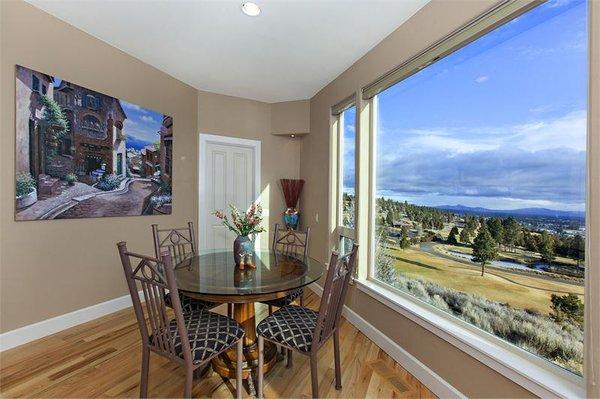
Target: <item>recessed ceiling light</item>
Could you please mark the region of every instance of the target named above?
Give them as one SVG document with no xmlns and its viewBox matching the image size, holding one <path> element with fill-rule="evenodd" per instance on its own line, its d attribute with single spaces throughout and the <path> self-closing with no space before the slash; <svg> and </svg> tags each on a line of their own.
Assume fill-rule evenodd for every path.
<svg viewBox="0 0 600 399">
<path fill-rule="evenodd" d="M 254 17 L 259 15 L 261 11 L 259 7 L 256 3 L 250 2 L 244 2 L 241 7 L 244 14 Z"/>
</svg>

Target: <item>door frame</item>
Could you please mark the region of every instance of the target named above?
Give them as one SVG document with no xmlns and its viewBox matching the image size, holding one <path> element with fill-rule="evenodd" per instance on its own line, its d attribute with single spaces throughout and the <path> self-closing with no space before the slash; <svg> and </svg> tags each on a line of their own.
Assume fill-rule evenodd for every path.
<svg viewBox="0 0 600 399">
<path fill-rule="evenodd" d="M 210 143 L 225 145 L 233 145 L 250 148 L 254 149 L 254 192 L 255 202 L 261 202 L 261 140 L 246 139 L 234 137 L 203 133 L 199 133 L 198 155 L 199 154 L 197 167 L 198 195 L 197 203 L 198 207 L 198 228 L 197 228 L 199 243 L 199 249 L 205 249 L 207 240 L 202 227 L 205 222 L 203 213 L 202 206 L 206 194 L 206 187 L 202 179 L 203 175 L 202 167 L 205 163 L 207 158 L 206 146 Z M 261 234 L 256 234 L 256 248 L 260 248 L 260 240 Z"/>
</svg>

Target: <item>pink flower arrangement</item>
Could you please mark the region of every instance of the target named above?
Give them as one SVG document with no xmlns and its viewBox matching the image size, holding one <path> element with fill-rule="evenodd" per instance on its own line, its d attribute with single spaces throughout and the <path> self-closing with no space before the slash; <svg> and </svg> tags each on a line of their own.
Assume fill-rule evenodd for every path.
<svg viewBox="0 0 600 399">
<path fill-rule="evenodd" d="M 266 231 L 260 224 L 262 221 L 262 206 L 259 204 L 252 204 L 245 213 L 241 213 L 235 206 L 230 204 L 229 206 L 231 211 L 231 219 L 222 211 L 217 211 L 213 213 L 217 218 L 221 220 L 222 224 L 238 235 L 241 236 L 246 236 Z"/>
</svg>

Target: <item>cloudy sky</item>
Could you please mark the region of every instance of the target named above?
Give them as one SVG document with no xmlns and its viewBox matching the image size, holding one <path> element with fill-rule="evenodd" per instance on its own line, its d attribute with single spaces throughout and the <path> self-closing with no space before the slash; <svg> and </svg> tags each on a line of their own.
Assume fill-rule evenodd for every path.
<svg viewBox="0 0 600 399">
<path fill-rule="evenodd" d="M 127 118 L 124 125 L 124 131 L 129 139 L 134 138 L 148 143 L 149 144 L 157 141 L 160 137 L 158 133 L 162 124 L 163 115 L 149 109 L 121 100 L 121 104 L 127 115 Z"/>
<path fill-rule="evenodd" d="M 585 210 L 586 91 L 587 79 L 586 62 L 586 5 L 584 1 L 551 0 L 383 92 L 379 96 L 379 124 L 377 140 L 377 194 L 424 205 L 455 205 L 480 206 L 497 209 L 512 209 L 524 207 L 543 207 L 565 210 Z M 345 147 L 345 166 L 352 162 L 353 146 Z M 348 170 L 344 186 L 353 187 L 352 170 Z M 353 126 L 347 123 L 345 135 L 349 138 L 353 136 Z"/>
</svg>

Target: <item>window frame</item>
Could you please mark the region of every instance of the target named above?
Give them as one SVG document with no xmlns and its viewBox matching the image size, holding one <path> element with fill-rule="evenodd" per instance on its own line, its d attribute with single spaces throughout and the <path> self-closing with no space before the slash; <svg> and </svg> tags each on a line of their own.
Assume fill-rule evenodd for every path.
<svg viewBox="0 0 600 399">
<path fill-rule="evenodd" d="M 376 189 L 375 185 L 376 167 L 375 159 L 378 104 L 377 94 L 451 53 L 458 50 L 494 29 L 545 2 L 547 0 L 505 0 L 467 24 L 446 36 L 373 82 L 357 90 L 356 96 L 352 96 L 356 110 L 356 179 L 355 236 L 364 251 L 359 251 L 357 288 L 361 291 L 415 322 L 481 362 L 501 372 L 513 381 L 540 396 L 585 397 L 585 378 L 594 378 L 589 375 L 589 356 L 592 351 L 589 335 L 591 307 L 587 306 L 586 311 L 584 352 L 588 360 L 584 360 L 584 378 L 478 328 L 412 296 L 375 279 L 373 263 L 375 246 L 374 234 L 375 226 Z M 330 231 L 331 247 L 337 247 L 340 237 L 338 219 L 341 209 L 341 198 L 339 161 L 341 149 L 340 137 L 343 133 L 343 122 L 335 112 L 346 99 L 332 107 L 331 134 L 330 191 Z M 586 217 L 586 262 L 595 263 L 590 247 L 591 228 L 590 217 Z M 588 152 L 586 212 L 589 216 L 591 171 L 589 166 L 590 143 L 590 132 L 588 128 Z M 586 268 L 586 303 L 589 303 L 590 268 Z M 588 20 L 588 30 L 591 23 L 591 14 Z"/>
<path fill-rule="evenodd" d="M 332 247 L 342 251 L 341 239 L 345 238 L 357 241 L 358 207 L 358 202 L 359 194 L 357 185 L 358 179 L 358 167 L 359 163 L 357 154 L 359 133 L 358 124 L 358 107 L 355 95 L 351 95 L 332 107 L 332 120 L 331 127 L 333 139 L 332 141 L 335 145 L 334 179 L 333 183 L 335 187 L 334 193 L 332 222 L 334 232 L 333 237 Z M 354 209 L 354 229 L 343 224 L 343 171 L 344 113 L 352 107 L 355 107 L 355 119 L 354 123 L 355 129 L 355 187 L 354 200 L 355 204 Z"/>
<path fill-rule="evenodd" d="M 86 107 L 93 110 L 98 110 L 99 108 L 99 98 L 92 94 L 86 94 L 85 98 L 86 103 Z"/>
</svg>

